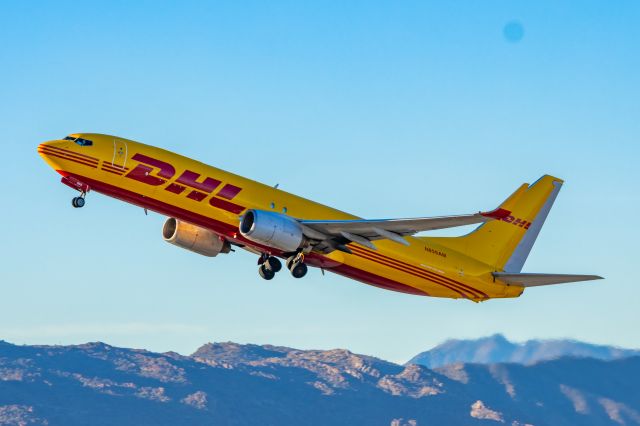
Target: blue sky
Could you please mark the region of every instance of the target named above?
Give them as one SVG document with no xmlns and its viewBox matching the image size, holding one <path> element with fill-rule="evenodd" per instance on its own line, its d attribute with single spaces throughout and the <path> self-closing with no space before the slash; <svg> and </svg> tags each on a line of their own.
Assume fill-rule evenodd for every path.
<svg viewBox="0 0 640 426">
<path fill-rule="evenodd" d="M 0 101 L 4 179 L 0 182 L 3 210 L 0 280 L 0 338 L 16 343 L 65 344 L 101 340 L 112 344 L 189 353 L 205 342 L 229 340 L 310 348 L 342 347 L 400 362 L 449 337 L 467 338 L 500 332 L 513 339 L 565 337 L 640 348 L 637 269 L 639 193 L 640 5 L 636 2 L 471 1 L 461 2 L 119 2 L 108 2 L 5 2 L 0 5 Z M 209 260 L 162 242 L 160 230 L 164 218 L 92 193 L 84 210 L 70 208 L 72 193 L 36 155 L 37 143 L 80 131 L 108 133 L 163 147 L 365 217 L 403 217 L 463 213 L 492 208 L 522 183 L 549 172 L 567 180 L 528 261 L 525 272 L 600 273 L 606 281 L 531 289 L 518 299 L 481 303 L 425 298 L 387 292 L 313 269 L 303 281 L 281 274 L 269 283 L 257 277 L 254 256 L 243 251 Z M 515 22 L 524 31 L 521 40 L 506 39 L 504 27 Z"/>
</svg>

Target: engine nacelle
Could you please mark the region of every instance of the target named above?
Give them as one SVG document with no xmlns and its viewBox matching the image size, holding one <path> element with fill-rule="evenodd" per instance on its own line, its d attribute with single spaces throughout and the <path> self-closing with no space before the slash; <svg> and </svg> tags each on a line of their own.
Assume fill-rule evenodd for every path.
<svg viewBox="0 0 640 426">
<path fill-rule="evenodd" d="M 173 218 L 169 218 L 164 223 L 162 232 L 164 240 L 174 245 L 208 257 L 214 257 L 221 253 L 228 253 L 231 248 L 229 242 L 223 239 L 211 231 L 183 221 Z"/>
<path fill-rule="evenodd" d="M 260 210 L 248 210 L 244 215 L 241 221 L 239 228 L 241 235 L 252 241 L 288 252 L 293 252 L 302 247 L 305 240 L 301 226 L 296 220 L 290 217 L 279 213 Z"/>
</svg>

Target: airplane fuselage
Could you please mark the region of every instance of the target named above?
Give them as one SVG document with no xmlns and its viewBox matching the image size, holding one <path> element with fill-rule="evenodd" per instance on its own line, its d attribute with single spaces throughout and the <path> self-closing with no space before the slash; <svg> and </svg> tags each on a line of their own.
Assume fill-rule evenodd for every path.
<svg viewBox="0 0 640 426">
<path fill-rule="evenodd" d="M 282 256 L 282 251 L 250 241 L 238 232 L 240 217 L 248 208 L 282 213 L 295 218 L 311 220 L 350 220 L 358 217 L 171 152 L 166 150 L 115 136 L 83 133 L 71 135 L 93 142 L 90 146 L 80 146 L 72 140 L 56 140 L 42 143 L 37 150 L 48 164 L 63 176 L 63 182 L 79 190 L 83 184 L 89 189 L 167 216 L 172 217 L 210 230 L 230 242 L 254 252 Z M 495 268 L 424 238 L 407 237 L 408 246 L 387 240 L 376 241 L 376 251 L 353 242 L 348 245 L 351 254 L 337 250 L 327 254 L 311 252 L 306 255 L 305 263 L 381 288 L 412 294 L 483 301 L 490 298 L 517 297 L 522 293 L 523 287 L 505 285 L 496 281 L 492 275 Z"/>
</svg>

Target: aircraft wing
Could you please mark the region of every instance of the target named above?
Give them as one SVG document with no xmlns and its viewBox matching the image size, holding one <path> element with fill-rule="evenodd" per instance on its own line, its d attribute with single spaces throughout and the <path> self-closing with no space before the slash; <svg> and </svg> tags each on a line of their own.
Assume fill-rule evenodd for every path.
<svg viewBox="0 0 640 426">
<path fill-rule="evenodd" d="M 367 220 L 363 219 L 349 220 L 331 220 L 327 221 L 315 220 L 300 220 L 304 233 L 310 238 L 321 241 L 315 249 L 327 252 L 336 249 L 344 251 L 349 251 L 344 245 L 352 241 L 375 250 L 372 240 L 387 239 L 405 245 L 409 244 L 403 237 L 425 231 L 455 227 L 486 222 L 491 220 L 504 218 L 509 215 L 510 211 L 500 208 L 493 211 L 465 215 L 432 217 L 396 219 L 383 219 Z"/>
<path fill-rule="evenodd" d="M 510 285 L 516 285 L 524 287 L 528 287 L 548 285 L 603 279 L 603 277 L 595 275 L 558 274 L 530 273 L 506 273 L 496 272 L 492 274 L 496 278 L 501 280 Z"/>
</svg>

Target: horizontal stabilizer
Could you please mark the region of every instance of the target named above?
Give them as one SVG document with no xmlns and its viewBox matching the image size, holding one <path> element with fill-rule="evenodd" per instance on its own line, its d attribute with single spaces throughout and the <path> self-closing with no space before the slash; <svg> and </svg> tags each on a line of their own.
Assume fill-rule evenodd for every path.
<svg viewBox="0 0 640 426">
<path fill-rule="evenodd" d="M 494 272 L 493 276 L 509 285 L 514 285 L 526 287 L 549 285 L 592 280 L 603 279 L 603 277 L 595 275 L 558 274 L 526 273 L 506 273 Z"/>
</svg>

